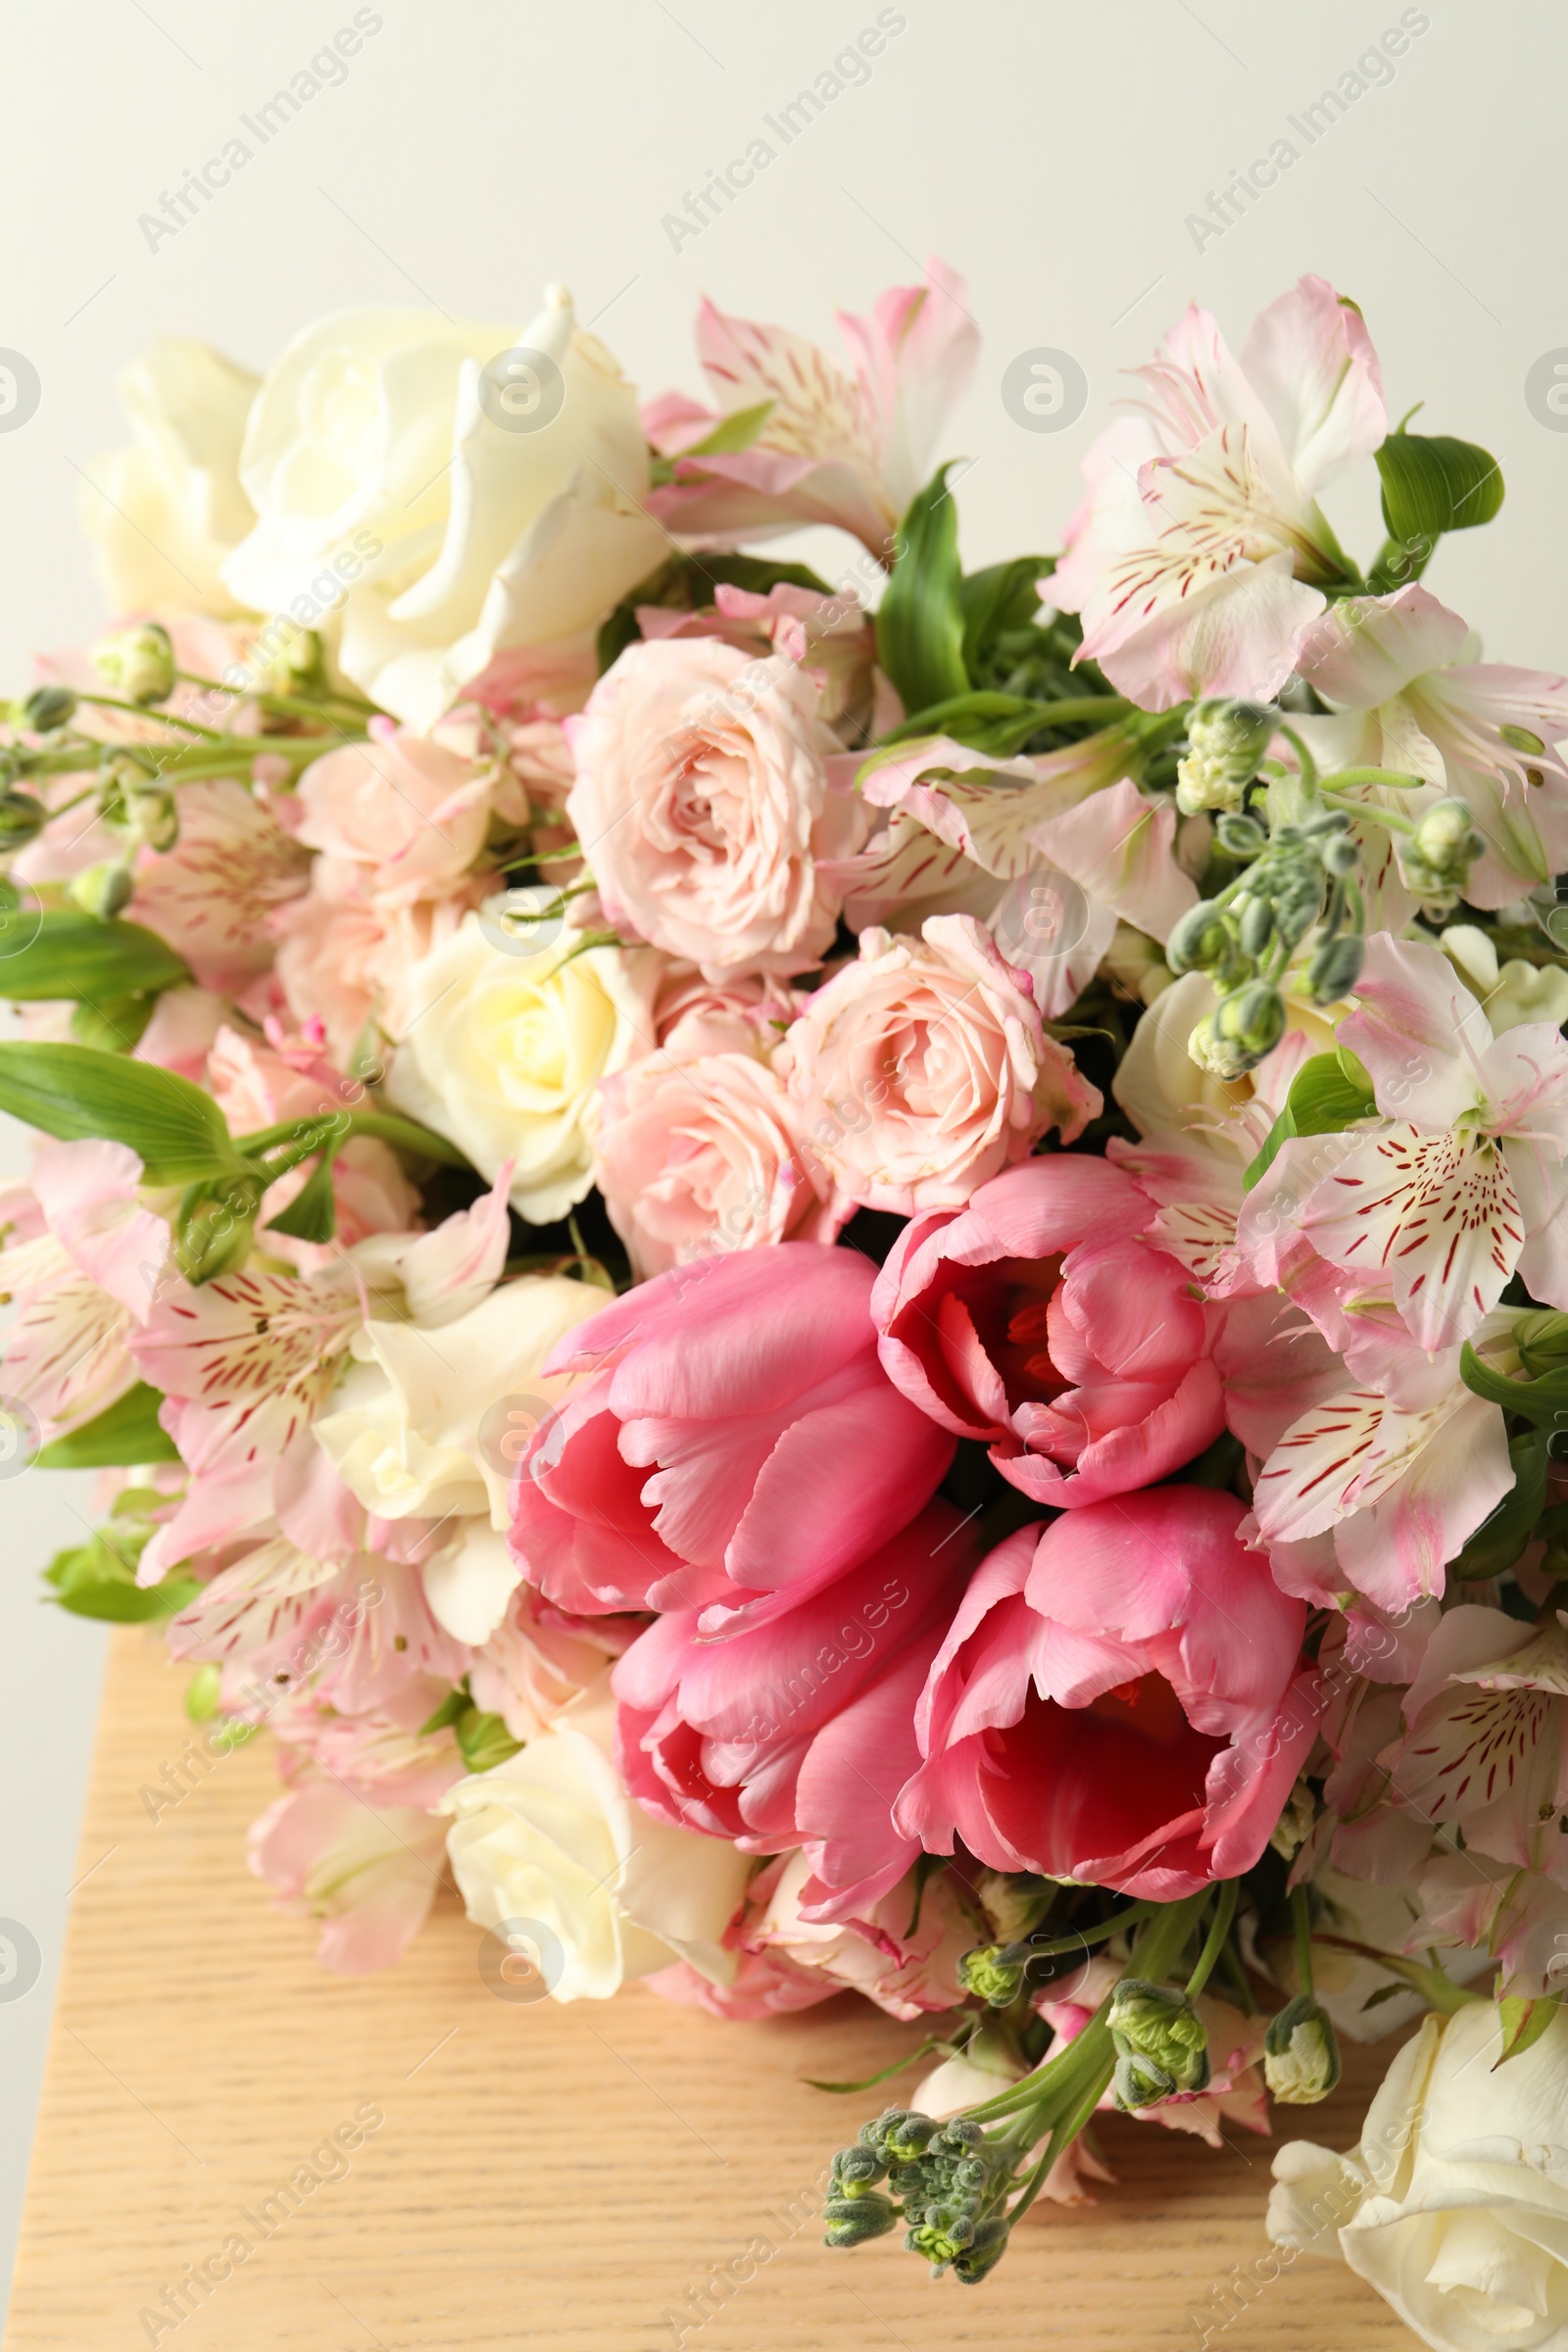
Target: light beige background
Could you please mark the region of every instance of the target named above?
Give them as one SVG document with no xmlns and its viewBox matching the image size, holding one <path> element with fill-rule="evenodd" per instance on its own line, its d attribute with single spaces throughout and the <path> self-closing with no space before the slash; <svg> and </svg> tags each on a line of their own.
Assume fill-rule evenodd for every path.
<svg viewBox="0 0 1568 2352">
<path fill-rule="evenodd" d="M 137 220 L 241 128 L 356 14 L 351 1 L 85 0 L 40 9 L 4 9 L 7 112 L 0 235 L 0 346 L 24 352 L 42 379 L 38 413 L 0 442 L 0 680 L 22 682 L 29 650 L 89 633 L 100 610 L 74 515 L 80 479 L 118 437 L 113 375 L 156 332 L 205 336 L 261 368 L 301 322 L 341 305 L 420 303 L 520 329 L 558 276 L 645 389 L 698 385 L 689 334 L 698 294 L 828 339 L 833 307 L 861 308 L 934 249 L 966 274 L 985 353 L 949 448 L 974 462 L 958 492 L 967 560 L 1054 546 L 1076 498 L 1077 463 L 1128 366 L 1194 297 L 1239 341 L 1256 308 L 1310 269 L 1360 302 L 1382 356 L 1393 413 L 1426 399 L 1421 425 L 1482 440 L 1502 462 L 1509 494 L 1499 524 L 1443 547 L 1429 583 L 1482 628 L 1493 657 L 1547 666 L 1563 662 L 1568 439 L 1538 422 L 1523 396 L 1531 364 L 1568 342 L 1561 115 L 1568 19 L 1542 0 L 1435 0 L 1413 12 L 1386 0 L 1128 0 L 1087 9 L 1077 0 L 911 0 L 865 85 L 845 90 L 702 235 L 673 246 L 663 217 L 764 128 L 879 13 L 873 0 L 808 0 L 762 12 L 703 0 L 616 0 L 544 8 L 522 0 L 376 0 L 381 24 L 347 71 L 269 142 L 194 220 L 151 250 Z M 54 1545 L 76 1539 L 85 1484 L 34 1474 L 0 1487 L 0 1915 L 25 1920 L 44 1947 L 44 1977 L 26 1999 L 0 2007 L 0 2246 L 9 2251 L 68 1888 L 102 1647 L 98 1630 L 40 1607 L 35 1573 Z M 1002 406 L 1000 378 L 1016 354 L 1065 348 L 1089 374 L 1088 411 L 1057 434 L 1023 431 Z M 1371 87 L 1310 148 L 1290 124 L 1401 19 L 1427 18 L 1385 86 Z M 1243 218 L 1200 244 L 1187 220 L 1283 136 L 1303 152 Z M 1329 505 L 1364 549 L 1376 528 L 1374 497 Z"/>
</svg>

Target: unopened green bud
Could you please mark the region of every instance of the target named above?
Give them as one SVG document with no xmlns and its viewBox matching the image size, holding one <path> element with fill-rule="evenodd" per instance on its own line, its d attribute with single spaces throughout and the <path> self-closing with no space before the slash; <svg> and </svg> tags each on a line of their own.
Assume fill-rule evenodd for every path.
<svg viewBox="0 0 1568 2352">
<path fill-rule="evenodd" d="M 265 1189 L 265 1178 L 237 1172 L 214 1185 L 194 1185 L 186 1190 L 173 1226 L 172 1255 L 174 1268 L 191 1285 L 201 1285 L 243 1266 L 251 1250 L 255 1220 Z"/>
<path fill-rule="evenodd" d="M 168 631 L 156 622 L 148 621 L 102 637 L 93 648 L 93 660 L 102 677 L 126 700 L 144 706 L 165 702 L 173 689 L 175 670 L 173 652 Z"/>
<path fill-rule="evenodd" d="M 20 705 L 18 714 L 21 725 L 29 731 L 41 734 L 50 733 L 68 724 L 77 709 L 77 697 L 74 689 L 64 684 L 51 683 L 37 686 Z"/>
<path fill-rule="evenodd" d="M 830 2195 L 824 2206 L 825 2229 L 824 2243 L 832 2249 L 850 2249 L 887 2233 L 896 2228 L 901 2217 L 898 2208 L 884 2195 L 872 2192 L 852 2198 Z"/>
<path fill-rule="evenodd" d="M 1519 1353 L 1523 1369 L 1536 1379 L 1568 1363 L 1568 1312 L 1542 1307 L 1520 1315 L 1513 1324 L 1511 1339 Z"/>
<path fill-rule="evenodd" d="M 1271 2019 L 1264 2040 L 1263 2069 L 1268 2089 L 1275 2099 L 1284 2104 L 1312 2104 L 1321 2101 L 1340 2080 L 1341 2060 L 1333 2023 L 1310 1993 L 1298 1994 Z"/>
<path fill-rule="evenodd" d="M 940 2128 L 935 2120 L 915 2112 L 890 2110 L 881 2121 L 880 2144 L 892 2165 L 912 2163 L 923 2155 Z"/>
<path fill-rule="evenodd" d="M 1188 722 L 1188 751 L 1178 763 L 1177 806 L 1187 814 L 1207 810 L 1234 810 L 1241 807 L 1248 786 L 1255 776 L 1276 725 L 1276 713 L 1262 705 L 1227 699 L 1213 699 L 1196 704 Z"/>
<path fill-rule="evenodd" d="M 1116 2105 L 1126 2111 L 1155 2105 L 1173 2095 L 1179 2086 L 1171 2074 L 1147 2055 L 1125 2051 L 1117 2056 L 1112 2079 L 1112 2088 Z"/>
<path fill-rule="evenodd" d="M 1223 915 L 1212 902 L 1203 901 L 1187 911 L 1172 928 L 1166 947 L 1166 960 L 1171 970 L 1178 973 L 1204 968 L 1221 960 L 1230 952 L 1231 936 Z"/>
<path fill-rule="evenodd" d="M 1118 2057 L 1150 2061 L 1169 2079 L 1171 2088 L 1197 2092 L 1206 2085 L 1210 2075 L 1206 2031 L 1186 1993 L 1125 1977 L 1113 1992 L 1107 2020 Z"/>
<path fill-rule="evenodd" d="M 1255 959 L 1262 955 L 1268 944 L 1275 926 L 1274 909 L 1266 899 L 1249 897 L 1235 903 L 1240 911 L 1239 938 L 1243 952 Z"/>
<path fill-rule="evenodd" d="M 117 859 L 99 862 L 74 877 L 67 887 L 67 895 L 79 909 L 102 920 L 108 920 L 120 914 L 134 893 L 134 880 L 127 866 Z"/>
<path fill-rule="evenodd" d="M 959 1979 L 964 1987 L 997 2008 L 1005 2007 L 1015 1998 L 1023 1983 L 1029 1952 L 1027 1944 L 1006 1944 L 993 1943 L 972 1948 L 961 1955 L 958 1965 Z"/>
<path fill-rule="evenodd" d="M 836 2152 L 832 2168 L 836 2193 L 852 2196 L 863 2194 L 885 2178 L 888 2170 L 886 2158 L 873 2148 L 858 2144 Z"/>
<path fill-rule="evenodd" d="M 47 819 L 47 810 L 34 797 L 22 792 L 0 792 L 0 852 L 20 849 L 37 836 Z"/>
<path fill-rule="evenodd" d="M 1271 1051 L 1283 1035 L 1288 1021 L 1282 993 L 1268 981 L 1252 981 L 1223 1000 L 1214 1014 L 1217 1034 L 1245 1046 L 1258 1059 Z"/>
<path fill-rule="evenodd" d="M 1344 933 L 1322 943 L 1313 955 L 1307 969 L 1307 983 L 1314 1001 L 1321 1005 L 1331 1004 L 1348 995 L 1355 987 L 1364 959 L 1364 940 L 1358 933 Z"/>
<path fill-rule="evenodd" d="M 209 1722 L 218 1711 L 220 1695 L 221 1672 L 218 1664 L 209 1662 L 198 1667 L 186 1687 L 183 1705 L 188 1719 L 197 1724 Z"/>
<path fill-rule="evenodd" d="M 1468 807 L 1461 799 L 1447 798 L 1436 804 L 1418 820 L 1412 846 L 1413 854 L 1422 865 L 1462 888 L 1470 863 L 1485 851 L 1485 842 L 1476 829 Z"/>
<path fill-rule="evenodd" d="M 1325 870 L 1334 877 L 1341 878 L 1352 873 L 1360 863 L 1360 849 L 1354 838 L 1342 832 L 1322 842 L 1318 845 L 1318 856 Z"/>
<path fill-rule="evenodd" d="M 1241 858 L 1255 858 L 1270 845 L 1268 833 L 1255 817 L 1248 813 L 1227 811 L 1220 814 L 1214 821 L 1214 835 L 1219 844 L 1229 855 Z"/>
</svg>

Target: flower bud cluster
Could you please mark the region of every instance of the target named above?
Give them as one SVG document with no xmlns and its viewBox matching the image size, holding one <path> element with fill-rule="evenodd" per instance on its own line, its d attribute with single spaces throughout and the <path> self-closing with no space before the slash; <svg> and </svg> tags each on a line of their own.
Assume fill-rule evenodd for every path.
<svg viewBox="0 0 1568 2352">
<path fill-rule="evenodd" d="M 927 2258 L 937 2275 L 950 2267 L 962 2281 L 973 2284 L 986 2276 L 1004 2252 L 1009 2225 L 1002 2204 L 1011 2180 L 1016 2151 L 989 2148 L 980 2126 L 961 2118 L 944 2124 L 915 2112 L 891 2108 L 860 2128 L 858 2143 L 835 2155 L 826 2207 L 826 2244 L 846 2249 L 892 2230 L 902 2217 L 906 2226 L 906 2247 Z"/>
</svg>

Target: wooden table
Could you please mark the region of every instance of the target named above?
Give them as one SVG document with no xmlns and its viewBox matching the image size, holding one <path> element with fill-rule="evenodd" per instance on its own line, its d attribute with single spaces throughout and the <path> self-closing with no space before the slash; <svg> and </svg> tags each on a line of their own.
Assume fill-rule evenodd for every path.
<svg viewBox="0 0 1568 2352">
<path fill-rule="evenodd" d="M 275 1791 L 266 1740 L 234 1754 L 155 1823 L 137 1794 L 185 1744 L 180 1684 L 154 1638 L 137 1628 L 115 1639 L 68 1945 L 6 2344 L 11 2352 L 124 2352 L 153 2338 L 140 2314 L 237 2232 L 256 2250 L 156 2340 L 180 2352 L 480 2352 L 526 2345 L 536 2352 L 943 2352 L 969 2345 L 1145 2352 L 1207 2342 L 1233 2352 L 1366 2352 L 1415 2341 L 1344 2266 L 1301 2260 L 1259 2285 L 1269 2143 L 1246 2137 L 1216 2153 L 1151 2124 L 1107 2118 L 1102 2143 L 1120 2180 L 1091 2210 L 1036 2209 L 996 2276 L 976 2290 L 928 2278 L 895 2237 L 848 2256 L 824 2251 L 815 2215 L 826 2159 L 872 2099 L 830 2099 L 800 2079 L 861 2077 L 921 2038 L 848 1995 L 801 2018 L 725 2026 L 635 1990 L 610 2003 L 514 2005 L 488 1993 L 475 1968 L 479 1934 L 445 1897 L 404 1965 L 373 1980 L 337 1980 L 316 1969 L 309 1928 L 278 1913 L 243 1863 L 244 1825 Z M 385 2119 L 293 2212 L 262 2203 L 368 2105 Z M 1387 2052 L 1356 2055 L 1341 2094 L 1300 2121 L 1329 2144 L 1349 2145 Z M 1246 2301 L 1214 2292 L 1248 2279 Z"/>
</svg>

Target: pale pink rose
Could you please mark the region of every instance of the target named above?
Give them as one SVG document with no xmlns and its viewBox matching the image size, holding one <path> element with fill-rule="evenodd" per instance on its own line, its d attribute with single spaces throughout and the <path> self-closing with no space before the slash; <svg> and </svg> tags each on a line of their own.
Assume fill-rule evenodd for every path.
<svg viewBox="0 0 1568 2352">
<path fill-rule="evenodd" d="M 363 867 L 365 892 L 398 906 L 446 895 L 476 859 L 486 840 L 495 762 L 469 762 L 442 744 L 408 730 L 374 723 L 370 740 L 345 745 L 313 763 L 300 778 L 297 839 L 310 848 Z"/>
<path fill-rule="evenodd" d="M 259 1047 L 230 1027 L 220 1028 L 208 1058 L 206 1081 L 235 1135 L 245 1135 L 289 1120 L 306 1120 L 353 1105 L 359 1095 L 320 1053 L 303 1040 L 287 1041 L 276 1031 L 267 1047 Z M 282 1176 L 265 1195 L 258 1222 L 267 1251 L 312 1272 L 371 1233 L 406 1232 L 417 1223 L 420 1200 L 389 1146 L 372 1136 L 352 1136 L 333 1154 L 333 1187 L 337 1228 L 334 1242 L 318 1246 L 266 1229 L 298 1194 L 312 1171 L 308 1162 Z"/>
<path fill-rule="evenodd" d="M 691 612 L 658 606 L 637 608 L 637 623 L 645 640 L 713 636 L 755 657 L 777 652 L 809 669 L 821 687 L 821 716 L 849 743 L 875 740 L 900 722 L 906 713 L 894 688 L 875 664 L 875 636 L 871 617 L 851 590 L 832 596 L 782 581 L 762 596 L 723 582 L 714 589 L 713 609 Z"/>
<path fill-rule="evenodd" d="M 654 1004 L 656 1042 L 665 1054 L 678 1061 L 724 1054 L 743 1054 L 766 1060 L 806 1002 L 804 994 L 764 975 L 742 976 L 721 982 L 709 982 L 689 963 L 671 963 L 662 978 Z"/>
<path fill-rule="evenodd" d="M 779 656 L 757 661 L 712 638 L 631 645 L 599 683 L 582 716 L 567 728 L 579 773 L 566 806 L 612 924 L 697 965 L 712 980 L 747 971 L 799 972 L 818 962 L 833 939 L 841 899 L 819 867 L 854 852 L 869 823 L 868 813 L 829 760 L 849 765 L 821 718 L 819 690 L 810 675 Z"/>
<path fill-rule="evenodd" d="M 400 906 L 373 900 L 328 894 L 346 888 L 350 871 L 324 858 L 317 861 L 311 893 L 282 911 L 278 921 L 277 975 L 296 1022 L 321 1021 L 330 1053 L 347 1061 L 366 1023 L 373 1019 L 390 1038 L 398 1038 L 407 1015 L 406 987 L 411 968 L 455 935 L 465 913 L 477 902 L 479 885 L 446 899 Z"/>
<path fill-rule="evenodd" d="M 859 956 L 817 992 L 781 1046 L 776 1063 L 806 1114 L 810 1149 L 847 1199 L 899 1215 L 961 1206 L 979 1185 L 1026 1156 L 1050 1127 L 1070 1143 L 1102 1106 L 1099 1092 L 1080 1076 L 1067 1051 L 1045 1035 L 1027 979 L 1005 963 L 985 929 L 970 915 L 929 917 L 917 941 L 871 928 L 860 936 Z"/>
<path fill-rule="evenodd" d="M 837 1200 L 818 1160 L 802 1160 L 802 1112 L 781 1080 L 766 1064 L 744 1053 L 722 1053 L 681 1063 L 657 1054 L 602 1082 L 603 1116 L 596 1140 L 596 1180 L 640 1280 L 712 1252 L 765 1247 L 791 1239 L 831 1242 L 851 1212 L 851 1203 Z"/>
<path fill-rule="evenodd" d="M 469 1677 L 470 1693 L 479 1709 L 500 1716 L 512 1737 L 522 1741 L 537 1737 L 574 1696 L 591 1686 L 604 1671 L 607 1658 L 617 1656 L 641 1629 L 638 1619 L 576 1618 L 546 1601 L 536 1589 L 522 1581 L 511 1595 L 504 1617 L 475 1653 Z"/>
</svg>

